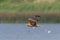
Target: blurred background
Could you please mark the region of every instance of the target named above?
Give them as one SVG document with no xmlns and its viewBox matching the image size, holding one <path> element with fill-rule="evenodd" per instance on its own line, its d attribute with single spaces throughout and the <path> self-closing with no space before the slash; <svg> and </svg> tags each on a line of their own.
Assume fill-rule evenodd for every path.
<svg viewBox="0 0 60 40">
<path fill-rule="evenodd" d="M 0 25 L 0 40 L 60 40 L 60 0 L 0 0 L 0 23 L 3 23 L 1 24 Z M 41 17 L 38 22 L 38 25 L 41 26 L 34 29 L 26 26 L 26 24 L 28 20 L 29 16 L 30 17 L 34 15 L 40 15 Z M 18 24 L 13 24 L 16 23 Z M 12 24 L 9 24 L 10 23 Z"/>
<path fill-rule="evenodd" d="M 36 14 L 41 16 L 40 21 L 39 19 L 39 23 L 60 23 L 60 0 L 0 0 L 0 23 L 26 23 L 28 18 L 31 16 L 36 15 Z"/>
</svg>

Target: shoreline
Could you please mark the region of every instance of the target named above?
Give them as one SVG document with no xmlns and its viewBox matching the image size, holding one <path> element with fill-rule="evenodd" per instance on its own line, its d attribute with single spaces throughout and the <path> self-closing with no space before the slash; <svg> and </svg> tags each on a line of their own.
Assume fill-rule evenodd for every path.
<svg viewBox="0 0 60 40">
<path fill-rule="evenodd" d="M 38 22 L 41 23 L 60 23 L 60 13 L 55 12 L 54 14 L 54 12 L 50 13 L 46 12 L 47 13 L 39 12 L 21 12 L 19 13 L 5 13 L 7 14 L 3 13 L 0 13 L 0 23 L 26 23 L 29 17 L 33 16 L 34 15 L 40 15 L 41 17 Z"/>
</svg>

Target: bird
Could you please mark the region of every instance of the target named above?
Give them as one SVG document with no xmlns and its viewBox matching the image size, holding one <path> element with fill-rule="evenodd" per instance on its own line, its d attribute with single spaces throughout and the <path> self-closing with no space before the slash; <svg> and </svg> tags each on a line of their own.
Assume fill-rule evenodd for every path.
<svg viewBox="0 0 60 40">
<path fill-rule="evenodd" d="M 39 25 L 37 23 L 40 18 L 40 15 L 35 15 L 33 16 L 28 18 L 28 21 L 26 25 L 29 27 L 38 27 Z"/>
</svg>

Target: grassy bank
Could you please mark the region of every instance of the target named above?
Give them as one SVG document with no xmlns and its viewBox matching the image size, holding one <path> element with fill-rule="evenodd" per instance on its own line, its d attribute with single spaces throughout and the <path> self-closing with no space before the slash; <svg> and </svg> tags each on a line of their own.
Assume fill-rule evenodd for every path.
<svg viewBox="0 0 60 40">
<path fill-rule="evenodd" d="M 53 2 L 49 0 L 47 3 L 47 1 L 43 2 L 36 2 L 32 0 L 27 1 L 25 0 L 26 1 L 22 0 L 0 0 L 0 23 L 16 23 L 27 22 L 27 19 L 31 16 L 37 14 L 41 16 L 40 21 L 39 19 L 39 23 L 49 23 L 47 22 L 52 23 L 60 23 L 60 1 L 58 0 L 57 0 Z M 18 14 L 18 12 L 19 12 L 19 13 Z"/>
<path fill-rule="evenodd" d="M 36 12 L 25 12 L 21 13 L 11 13 L 3 14 L 5 13 L 0 13 L 0 23 L 26 23 L 29 17 L 37 14 L 38 15 L 42 16 L 41 17 L 39 20 L 39 23 L 60 23 L 60 13 L 48 13 Z"/>
<path fill-rule="evenodd" d="M 60 10 L 60 1 L 58 2 L 59 1 L 51 3 L 47 2 L 33 3 L 35 2 L 16 2 L 4 1 L 5 2 L 1 2 L 0 5 L 0 12 L 29 12 L 33 11 L 46 12 L 59 12 Z"/>
</svg>

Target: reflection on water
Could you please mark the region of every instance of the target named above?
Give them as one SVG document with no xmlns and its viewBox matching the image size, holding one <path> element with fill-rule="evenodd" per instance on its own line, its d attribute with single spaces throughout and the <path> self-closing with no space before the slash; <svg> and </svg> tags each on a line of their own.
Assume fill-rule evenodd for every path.
<svg viewBox="0 0 60 40">
<path fill-rule="evenodd" d="M 40 27 L 34 29 L 32 28 L 27 27 L 25 24 L 0 24 L 0 40 L 60 40 L 60 24 L 40 24 Z"/>
</svg>

